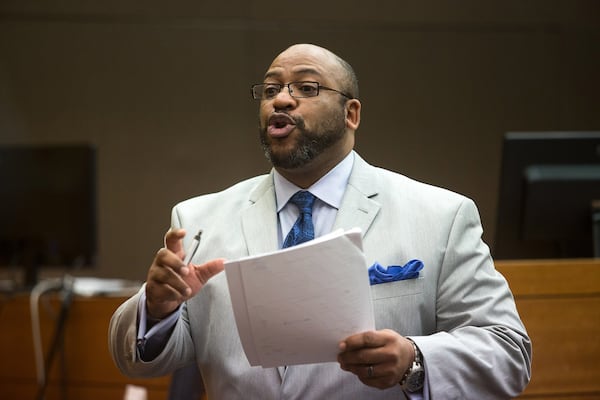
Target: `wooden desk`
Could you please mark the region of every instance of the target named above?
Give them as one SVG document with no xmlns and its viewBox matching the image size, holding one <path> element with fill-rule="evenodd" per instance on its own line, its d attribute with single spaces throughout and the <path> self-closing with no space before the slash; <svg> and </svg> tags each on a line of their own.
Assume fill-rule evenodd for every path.
<svg viewBox="0 0 600 400">
<path fill-rule="evenodd" d="M 520 398 L 527 399 L 550 399 L 555 400 L 600 399 L 600 260 L 543 260 L 541 261 L 496 261 L 497 268 L 507 279 L 515 297 L 518 310 L 533 343 L 532 375 L 531 382 Z"/>
<path fill-rule="evenodd" d="M 133 384 L 145 387 L 148 391 L 148 400 L 163 400 L 167 398 L 170 378 L 135 380 L 124 377 L 115 366 L 108 351 L 107 334 L 110 317 L 124 298 L 98 297 L 91 298 L 75 297 L 65 329 L 64 366 L 68 399 L 105 400 L 123 400 L 126 384 Z M 11 298 L 0 295 L 0 382 L 0 399 L 35 399 L 37 391 L 37 383 L 28 295 L 17 295 Z M 48 295 L 40 303 L 40 319 L 44 349 L 47 354 L 55 327 L 55 317 L 58 313 L 59 302 L 54 295 Z M 61 399 L 61 381 L 62 375 L 60 354 L 57 354 L 49 379 L 46 400 Z"/>
</svg>

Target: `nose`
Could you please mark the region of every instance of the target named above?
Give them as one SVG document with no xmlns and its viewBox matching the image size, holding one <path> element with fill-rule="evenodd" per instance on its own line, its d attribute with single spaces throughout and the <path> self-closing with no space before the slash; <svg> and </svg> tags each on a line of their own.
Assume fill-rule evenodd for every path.
<svg viewBox="0 0 600 400">
<path fill-rule="evenodd" d="M 292 97 L 288 87 L 283 87 L 281 91 L 274 97 L 273 102 L 273 106 L 276 110 L 279 109 L 290 109 L 296 107 L 297 102 L 296 98 Z"/>
</svg>

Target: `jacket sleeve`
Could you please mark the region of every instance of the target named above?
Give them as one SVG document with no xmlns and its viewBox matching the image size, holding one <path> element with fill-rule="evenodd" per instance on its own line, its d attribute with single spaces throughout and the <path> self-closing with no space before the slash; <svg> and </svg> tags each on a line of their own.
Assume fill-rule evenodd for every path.
<svg viewBox="0 0 600 400">
<path fill-rule="evenodd" d="M 146 287 L 144 285 L 139 292 L 121 305 L 112 316 L 109 327 L 109 350 L 116 365 L 124 375 L 135 378 L 145 378 L 166 375 L 181 367 L 194 361 L 193 344 L 189 333 L 186 307 L 184 306 L 171 334 L 164 345 L 164 349 L 154 358 L 149 361 L 145 361 L 140 358 L 137 346 L 138 314 L 139 302 Z"/>
<path fill-rule="evenodd" d="M 515 397 L 524 390 L 531 377 L 531 342 L 518 314 L 514 300 L 504 277 L 496 271 L 488 248 L 481 239 L 482 227 L 475 204 L 466 198 L 457 210 L 448 238 L 438 284 L 436 305 L 437 333 L 427 336 L 413 337 L 422 352 L 428 381 L 429 397 L 433 399 L 463 399 L 468 398 L 505 399 Z"/>
</svg>

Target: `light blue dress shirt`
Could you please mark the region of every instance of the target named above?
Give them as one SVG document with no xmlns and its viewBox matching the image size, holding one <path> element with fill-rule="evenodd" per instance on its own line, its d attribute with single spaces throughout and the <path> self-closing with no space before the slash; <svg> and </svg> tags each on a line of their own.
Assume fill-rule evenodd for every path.
<svg viewBox="0 0 600 400">
<path fill-rule="evenodd" d="M 354 152 L 351 152 L 335 167 L 306 190 L 317 197 L 312 212 L 316 238 L 328 233 L 332 230 L 338 210 L 342 200 L 348 180 L 352 170 L 354 159 Z M 298 191 L 302 189 L 287 180 L 275 170 L 274 172 L 274 182 L 278 215 L 279 235 L 278 239 L 279 247 L 282 247 L 283 241 L 294 224 L 299 214 L 298 207 L 287 201 Z"/>
</svg>

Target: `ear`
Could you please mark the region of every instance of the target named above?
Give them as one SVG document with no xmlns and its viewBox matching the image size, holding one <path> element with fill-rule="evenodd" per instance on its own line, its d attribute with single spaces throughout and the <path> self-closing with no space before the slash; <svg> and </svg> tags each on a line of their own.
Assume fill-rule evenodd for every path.
<svg viewBox="0 0 600 400">
<path fill-rule="evenodd" d="M 346 112 L 346 127 L 354 131 L 358 129 L 360 122 L 361 102 L 357 99 L 351 99 L 346 102 L 345 108 Z"/>
</svg>

